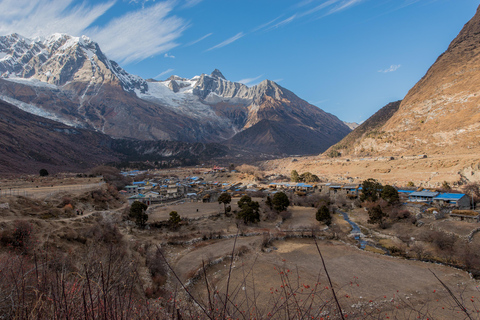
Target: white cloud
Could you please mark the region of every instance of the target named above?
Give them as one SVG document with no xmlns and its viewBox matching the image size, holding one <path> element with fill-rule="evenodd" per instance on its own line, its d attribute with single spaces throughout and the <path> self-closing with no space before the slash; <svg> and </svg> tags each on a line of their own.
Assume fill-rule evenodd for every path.
<svg viewBox="0 0 480 320">
<path fill-rule="evenodd" d="M 0 3 L 0 34 L 5 35 L 5 34 L 18 33 L 27 37 L 47 36 L 56 33 L 67 33 L 75 36 L 79 36 L 98 18 L 114 5 L 115 1 L 110 1 L 106 3 L 90 6 L 85 3 L 74 5 L 74 0 L 2 0 Z"/>
<path fill-rule="evenodd" d="M 239 83 L 241 83 L 247 85 L 259 79 L 265 75 L 262 75 L 264 74 L 260 75 L 256 77 L 252 78 L 248 78 L 237 81 Z"/>
<path fill-rule="evenodd" d="M 346 0 L 344 1 L 334 8 L 331 9 L 327 14 L 327 15 L 335 13 L 346 9 L 357 4 L 358 4 L 364 0 Z"/>
<path fill-rule="evenodd" d="M 206 50 L 206 51 L 210 51 L 216 49 L 226 46 L 236 41 L 246 35 L 242 32 L 240 32 L 234 36 L 212 47 Z"/>
<path fill-rule="evenodd" d="M 175 59 L 175 56 L 174 55 L 170 55 L 167 53 L 165 53 L 164 57 L 166 58 L 170 58 Z"/>
<path fill-rule="evenodd" d="M 170 69 L 166 70 L 154 77 L 154 79 L 157 79 L 161 77 L 174 71 L 174 69 Z"/>
<path fill-rule="evenodd" d="M 400 65 L 391 65 L 389 68 L 381 70 L 378 70 L 378 72 L 383 73 L 395 72 L 396 71 L 402 66 Z"/>
<path fill-rule="evenodd" d="M 253 32 L 255 32 L 264 28 L 270 25 L 274 22 L 278 20 L 278 19 L 282 17 L 283 16 L 280 16 L 263 24 L 253 29 Z"/>
<path fill-rule="evenodd" d="M 191 46 L 200 42 L 212 35 L 214 33 L 209 33 L 205 35 L 198 39 L 186 44 L 185 47 Z"/>
<path fill-rule="evenodd" d="M 171 14 L 176 4 L 174 0 L 155 3 L 154 0 L 132 0 L 145 4 L 141 8 L 110 20 L 107 24 L 100 27 L 92 27 L 93 23 L 113 6 L 117 0 L 112 0 L 102 4 L 89 5 L 84 2 L 75 6 L 76 0 L 0 0 L 0 34 L 9 34 L 15 32 L 27 37 L 46 36 L 56 33 L 65 33 L 75 36 L 87 35 L 93 40 L 97 42 L 109 58 L 121 63 L 129 63 L 167 52 L 178 45 L 176 41 L 188 26 L 187 22 Z"/>
<path fill-rule="evenodd" d="M 185 2 L 184 7 L 185 7 L 189 8 L 194 6 L 198 4 L 204 0 L 185 0 Z"/>
<path fill-rule="evenodd" d="M 301 14 L 301 16 L 304 16 L 309 15 L 315 13 L 332 5 L 338 2 L 340 0 L 328 0 L 321 4 Z"/>
<path fill-rule="evenodd" d="M 294 15 L 286 19 L 285 19 L 274 25 L 267 29 L 269 30 L 273 29 L 278 28 L 287 24 L 291 23 L 297 16 L 297 14 L 294 14 Z"/>
<path fill-rule="evenodd" d="M 102 48 L 111 59 L 125 63 L 139 61 L 170 50 L 179 45 L 174 41 L 179 38 L 187 27 L 186 22 L 182 19 L 172 16 L 168 16 L 174 7 L 174 2 L 162 2 L 152 6 L 128 13 L 118 18 L 113 19 L 104 27 L 90 30 L 92 39 L 100 43 Z"/>
</svg>

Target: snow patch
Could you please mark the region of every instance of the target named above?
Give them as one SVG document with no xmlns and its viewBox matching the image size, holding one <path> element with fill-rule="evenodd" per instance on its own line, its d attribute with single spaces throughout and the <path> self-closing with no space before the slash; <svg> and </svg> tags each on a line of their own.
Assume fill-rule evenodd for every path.
<svg viewBox="0 0 480 320">
<path fill-rule="evenodd" d="M 47 111 L 40 108 L 34 105 L 30 104 L 24 102 L 4 95 L 0 95 L 0 100 L 2 100 L 17 107 L 18 108 L 26 112 L 45 118 L 62 123 L 66 125 L 78 128 L 82 127 L 81 123 L 77 121 L 71 121 L 60 117 Z"/>
<path fill-rule="evenodd" d="M 5 78 L 4 80 L 31 86 L 47 88 L 52 89 L 59 89 L 56 85 L 43 82 L 37 79 L 31 78 L 23 78 L 12 76 L 8 77 L 10 78 Z"/>
<path fill-rule="evenodd" d="M 140 90 L 135 90 L 136 95 L 141 99 L 159 104 L 170 109 L 175 112 L 180 114 L 184 114 L 197 119 L 211 120 L 223 123 L 229 120 L 220 117 L 213 111 L 211 107 L 202 103 L 197 96 L 185 90 L 175 93 L 166 86 L 165 83 L 159 82 L 155 82 L 153 83 L 149 83 L 149 87 L 147 92 L 141 94 Z"/>
</svg>

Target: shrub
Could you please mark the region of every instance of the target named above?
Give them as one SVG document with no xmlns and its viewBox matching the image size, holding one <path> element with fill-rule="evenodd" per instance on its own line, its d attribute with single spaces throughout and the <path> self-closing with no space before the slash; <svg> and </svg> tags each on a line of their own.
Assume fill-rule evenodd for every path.
<svg viewBox="0 0 480 320">
<path fill-rule="evenodd" d="M 131 218 L 135 219 L 136 224 L 140 227 L 144 227 L 145 226 L 148 219 L 148 215 L 144 212 L 147 210 L 148 206 L 142 202 L 136 201 L 131 205 L 130 209 L 130 213 L 129 214 Z"/>
<path fill-rule="evenodd" d="M 249 196 L 245 195 L 238 201 L 238 205 L 240 209 L 240 210 L 237 215 L 238 220 L 239 219 L 243 219 L 244 223 L 253 222 L 259 221 L 260 218 L 259 213 L 259 203 L 255 201 L 252 201 L 252 200 Z"/>
<path fill-rule="evenodd" d="M 290 204 L 290 202 L 287 195 L 283 192 L 279 192 L 277 193 L 276 193 L 271 201 L 273 205 L 274 210 L 275 210 L 278 212 L 285 211 L 286 209 Z"/>
<path fill-rule="evenodd" d="M 406 210 L 393 209 L 390 213 L 389 216 L 390 219 L 395 221 L 396 220 L 400 220 L 407 219 L 411 217 L 411 215 L 410 211 Z"/>
<path fill-rule="evenodd" d="M 329 227 L 332 221 L 332 217 L 330 211 L 327 206 L 323 205 L 317 210 L 316 216 L 316 220 L 325 223 Z"/>
<path fill-rule="evenodd" d="M 48 171 L 45 169 L 40 169 L 39 174 L 41 177 L 44 177 L 49 175 Z"/>
<path fill-rule="evenodd" d="M 178 228 L 180 223 L 182 220 L 178 213 L 175 211 L 171 211 L 169 215 L 170 216 L 168 220 L 168 222 L 169 226 L 173 229 L 177 229 Z"/>
<path fill-rule="evenodd" d="M 293 182 L 299 182 L 300 180 L 298 172 L 296 170 L 292 170 L 291 172 L 291 176 L 290 180 Z"/>
<path fill-rule="evenodd" d="M 382 186 L 377 180 L 370 178 L 362 182 L 362 192 L 360 196 L 360 200 L 363 201 L 370 201 L 374 202 L 378 199 L 380 194 L 382 191 Z"/>
<path fill-rule="evenodd" d="M 399 201 L 399 196 L 398 192 L 393 186 L 389 185 L 385 185 L 381 193 L 381 198 L 388 202 L 390 205 Z"/>
<path fill-rule="evenodd" d="M 380 206 L 381 205 L 376 205 L 368 210 L 368 212 L 369 218 L 367 222 L 370 224 L 381 223 L 384 219 L 386 216 L 386 214 L 385 214 Z"/>
<path fill-rule="evenodd" d="M 219 204 L 223 203 L 224 207 L 224 212 L 226 216 L 227 214 L 227 209 L 226 205 L 230 203 L 231 201 L 231 195 L 227 193 L 223 193 L 219 196 L 218 200 Z"/>
</svg>

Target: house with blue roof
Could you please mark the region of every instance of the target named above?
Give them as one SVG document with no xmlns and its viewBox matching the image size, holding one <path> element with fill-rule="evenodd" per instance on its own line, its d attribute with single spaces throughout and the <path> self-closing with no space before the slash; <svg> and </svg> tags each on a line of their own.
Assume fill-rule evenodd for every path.
<svg viewBox="0 0 480 320">
<path fill-rule="evenodd" d="M 433 191 L 435 192 L 429 191 L 416 191 L 418 192 L 413 192 L 409 194 L 408 201 L 411 202 L 418 202 L 423 203 L 430 204 L 432 203 L 434 198 L 439 195 L 439 192 Z"/>
<path fill-rule="evenodd" d="M 470 209 L 470 197 L 465 194 L 459 193 L 442 193 L 438 195 L 433 199 L 433 203 L 440 206 L 449 207 L 456 207 L 460 209 Z"/>
</svg>

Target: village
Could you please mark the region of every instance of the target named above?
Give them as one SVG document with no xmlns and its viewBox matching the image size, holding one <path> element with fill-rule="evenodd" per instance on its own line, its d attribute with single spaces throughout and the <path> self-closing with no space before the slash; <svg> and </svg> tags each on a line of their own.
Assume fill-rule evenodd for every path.
<svg viewBox="0 0 480 320">
<path fill-rule="evenodd" d="M 358 199 L 362 189 L 362 184 L 327 182 L 306 183 L 302 182 L 277 182 L 286 178 L 274 176 L 262 181 L 249 182 L 239 181 L 222 182 L 222 177 L 228 176 L 230 178 L 235 175 L 238 171 L 215 166 L 212 170 L 197 171 L 198 175 L 194 176 L 186 176 L 182 178 L 175 176 L 158 178 L 154 176 L 128 185 L 120 192 L 128 198 L 129 205 L 136 201 L 144 202 L 147 206 L 154 204 L 164 204 L 174 202 L 216 202 L 221 193 L 228 193 L 233 198 L 239 198 L 245 195 L 250 195 L 263 197 L 272 196 L 278 192 L 285 192 L 291 199 L 313 195 L 327 196 L 335 200 L 339 198 L 345 201 Z M 453 211 L 474 209 L 475 205 L 469 195 L 459 192 L 444 192 L 433 189 L 427 189 L 411 187 L 396 187 L 402 203 L 412 208 L 418 212 L 424 212 L 428 209 L 437 208 L 454 215 Z M 143 171 L 132 171 L 121 173 L 133 178 L 144 175 Z M 470 215 L 465 219 L 471 219 Z"/>
</svg>

